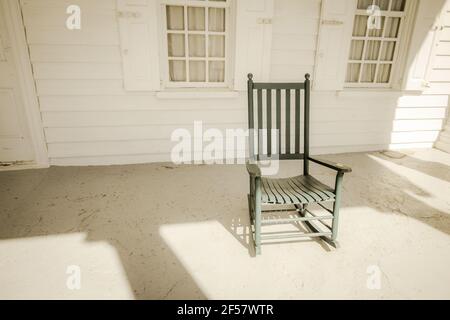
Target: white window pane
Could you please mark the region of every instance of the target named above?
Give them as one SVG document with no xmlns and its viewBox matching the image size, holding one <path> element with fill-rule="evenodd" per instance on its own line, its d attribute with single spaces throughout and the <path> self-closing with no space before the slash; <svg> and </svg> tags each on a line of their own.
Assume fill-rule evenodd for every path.
<svg viewBox="0 0 450 320">
<path fill-rule="evenodd" d="M 392 0 L 391 10 L 394 11 L 404 11 L 405 7 L 405 0 Z"/>
<path fill-rule="evenodd" d="M 189 30 L 198 31 L 204 31 L 205 29 L 205 8 L 199 7 L 188 7 L 188 28 Z"/>
<path fill-rule="evenodd" d="M 364 42 L 363 40 L 352 40 L 351 45 L 349 60 L 362 60 L 362 57 Z"/>
<path fill-rule="evenodd" d="M 381 37 L 383 34 L 384 27 L 385 21 L 385 17 L 383 16 L 381 17 L 376 17 L 376 19 L 379 19 L 379 22 L 374 22 L 373 27 L 374 28 L 369 29 L 369 33 L 368 35 L 372 37 Z"/>
<path fill-rule="evenodd" d="M 366 16 L 356 15 L 355 18 L 353 32 L 353 36 L 366 36 L 367 24 L 368 17 Z"/>
<path fill-rule="evenodd" d="M 381 51 L 381 55 L 380 59 L 383 61 L 393 61 L 394 54 L 396 45 L 397 44 L 393 41 L 387 41 L 383 43 Z"/>
<path fill-rule="evenodd" d="M 225 36 L 210 36 L 209 39 L 209 56 L 212 57 L 225 57 Z"/>
<path fill-rule="evenodd" d="M 206 69 L 205 61 L 190 61 L 189 64 L 189 69 L 190 77 L 189 81 L 194 82 L 204 82 L 206 81 L 205 77 Z"/>
<path fill-rule="evenodd" d="M 168 34 L 168 53 L 169 57 L 184 57 L 185 55 L 185 39 L 184 35 L 180 34 Z"/>
<path fill-rule="evenodd" d="M 167 6 L 167 29 L 170 30 L 184 30 L 184 8 L 181 6 Z"/>
<path fill-rule="evenodd" d="M 391 65 L 389 64 L 380 64 L 377 76 L 377 83 L 389 83 L 391 71 Z"/>
<path fill-rule="evenodd" d="M 209 31 L 218 32 L 225 32 L 225 9 L 221 8 L 209 8 Z"/>
<path fill-rule="evenodd" d="M 192 57 L 205 57 L 206 55 L 205 35 L 189 35 L 189 56 Z"/>
<path fill-rule="evenodd" d="M 386 36 L 388 38 L 397 38 L 401 21 L 401 19 L 399 18 L 388 18 L 387 24 L 386 27 L 387 28 L 385 37 Z"/>
<path fill-rule="evenodd" d="M 347 67 L 346 83 L 347 82 L 352 83 L 356 83 L 358 82 L 361 64 L 349 63 Z"/>
<path fill-rule="evenodd" d="M 209 64 L 209 81 L 212 82 L 224 82 L 225 80 L 225 62 L 223 61 L 210 61 Z"/>
<path fill-rule="evenodd" d="M 182 81 L 186 81 L 186 65 L 185 61 L 177 60 L 173 60 L 169 61 L 169 68 L 170 80 L 178 82 Z"/>
<path fill-rule="evenodd" d="M 380 49 L 381 41 L 374 41 L 370 40 L 366 42 L 365 60 L 377 60 L 379 55 Z"/>
<path fill-rule="evenodd" d="M 372 0 L 358 0 L 357 8 L 362 10 L 366 10 L 371 4 L 372 6 Z"/>
<path fill-rule="evenodd" d="M 389 9 L 389 0 L 375 0 L 374 5 L 378 6 L 381 10 L 386 11 Z"/>
<path fill-rule="evenodd" d="M 376 64 L 365 64 L 364 63 L 361 77 L 361 81 L 359 82 L 370 83 L 374 82 L 376 69 Z"/>
</svg>

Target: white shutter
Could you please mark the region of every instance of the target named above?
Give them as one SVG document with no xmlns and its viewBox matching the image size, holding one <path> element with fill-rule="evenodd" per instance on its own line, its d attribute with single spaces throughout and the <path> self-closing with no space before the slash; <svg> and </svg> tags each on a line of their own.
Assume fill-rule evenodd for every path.
<svg viewBox="0 0 450 320">
<path fill-rule="evenodd" d="M 272 37 L 272 22 L 274 7 L 274 0 L 237 0 L 236 44 L 235 67 L 235 73 L 234 82 L 236 90 L 247 90 L 247 73 L 253 73 L 255 81 L 268 81 L 270 76 L 271 53 Z"/>
<path fill-rule="evenodd" d="M 421 0 L 418 7 L 416 17 L 412 31 L 412 36 L 408 54 L 405 75 L 404 90 L 417 90 L 422 91 L 428 87 L 428 79 L 432 66 L 432 59 L 439 41 L 441 13 L 445 5 L 445 0 Z"/>
<path fill-rule="evenodd" d="M 314 75 L 313 80 L 313 88 L 316 90 L 331 91 L 342 90 L 344 84 L 352 31 L 357 1 L 353 0 L 323 0 L 322 5 L 320 24 Z"/>
<path fill-rule="evenodd" d="M 117 0 L 118 6 L 118 14 L 123 65 L 124 79 L 124 86 L 126 90 L 133 91 L 145 91 L 158 90 L 160 86 L 158 52 L 157 9 L 155 0 Z"/>
</svg>

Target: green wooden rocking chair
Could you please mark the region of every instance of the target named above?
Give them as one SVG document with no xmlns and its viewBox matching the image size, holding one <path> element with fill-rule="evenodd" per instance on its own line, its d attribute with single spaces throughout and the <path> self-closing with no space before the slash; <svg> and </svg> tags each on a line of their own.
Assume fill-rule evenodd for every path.
<svg viewBox="0 0 450 320">
<path fill-rule="evenodd" d="M 338 248 L 337 236 L 343 176 L 347 172 L 351 172 L 351 168 L 344 165 L 311 157 L 309 153 L 310 105 L 310 74 L 305 74 L 305 83 L 259 83 L 253 82 L 253 74 L 248 74 L 248 125 L 251 132 L 257 129 L 258 135 L 250 134 L 249 145 L 250 159 L 247 163 L 247 170 L 250 176 L 249 212 L 256 254 L 261 254 L 262 241 L 301 237 L 319 237 L 334 247 Z M 271 178 L 262 176 L 260 167 L 256 163 L 260 160 L 274 159 L 274 154 L 278 160 L 288 160 L 303 159 L 303 175 L 287 178 Z M 309 174 L 309 167 L 310 161 L 337 171 L 334 189 L 320 182 Z M 272 232 L 267 235 L 262 233 L 262 225 L 301 223 L 306 225 L 309 232 L 292 234 L 276 234 Z M 284 92 L 285 100 L 285 123 L 283 123 L 285 130 L 285 149 L 282 154 L 281 141 L 281 97 Z M 304 118 L 303 153 L 301 153 L 300 134 L 301 90 L 304 90 Z M 269 219 L 263 216 L 275 212 L 291 212 L 290 216 L 286 219 Z M 295 150 L 291 150 L 291 113 L 294 113 L 295 133 Z M 326 210 L 326 215 L 320 215 L 308 210 L 308 205 L 316 204 Z M 272 95 L 275 91 L 276 111 L 276 128 L 272 128 Z M 276 150 L 272 153 L 272 138 L 270 133 L 272 129 L 278 130 L 278 142 Z M 294 107 L 291 105 L 291 91 L 295 92 Z M 256 89 L 257 109 L 254 108 L 254 93 Z M 263 140 L 261 134 L 265 129 L 268 134 Z M 263 105 L 265 105 L 265 125 L 263 121 Z M 266 102 L 263 101 L 263 90 L 266 91 Z M 332 208 L 327 208 L 326 202 L 332 203 Z M 321 223 L 320 229 L 316 223 Z M 261 207 L 268 207 L 267 211 Z"/>
</svg>

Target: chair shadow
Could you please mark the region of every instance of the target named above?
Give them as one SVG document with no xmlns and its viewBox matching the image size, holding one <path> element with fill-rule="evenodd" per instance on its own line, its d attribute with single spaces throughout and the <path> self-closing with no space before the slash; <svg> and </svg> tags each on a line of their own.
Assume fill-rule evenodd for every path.
<svg viewBox="0 0 450 320">
<path fill-rule="evenodd" d="M 412 195 L 433 199 L 433 195 L 414 184 L 406 177 L 380 164 L 380 161 L 375 161 L 372 157 L 387 161 L 393 162 L 393 160 L 385 157 L 378 152 L 373 152 L 368 154 L 360 153 L 352 155 L 346 154 L 330 155 L 325 158 L 338 162 L 349 164 L 353 169 L 352 173 L 345 175 L 343 189 L 343 200 L 340 208 L 362 207 L 366 207 L 374 209 L 382 213 L 403 215 L 417 220 L 434 228 L 446 234 L 450 234 L 450 211 L 443 211 L 435 208 Z M 314 173 L 330 186 L 334 180 L 334 175 L 325 169 L 315 167 Z M 423 168 L 422 173 L 431 172 L 435 174 L 433 176 L 439 177 L 438 170 L 446 171 L 448 166 L 431 161 L 429 163 L 434 169 Z M 425 160 L 422 164 L 422 167 L 426 164 Z"/>
<path fill-rule="evenodd" d="M 401 152 L 386 151 L 388 152 L 381 152 L 373 154 L 383 160 L 387 160 L 391 162 L 414 170 L 419 171 L 425 174 L 444 181 L 450 182 L 450 165 L 446 165 L 442 163 L 433 161 L 428 161 L 417 158 Z"/>
</svg>

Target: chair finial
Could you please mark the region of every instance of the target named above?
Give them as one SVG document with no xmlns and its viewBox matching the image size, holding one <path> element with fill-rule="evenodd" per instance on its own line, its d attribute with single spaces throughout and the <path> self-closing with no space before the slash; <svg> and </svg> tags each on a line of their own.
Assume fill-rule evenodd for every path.
<svg viewBox="0 0 450 320">
<path fill-rule="evenodd" d="M 311 74 L 307 73 L 306 72 L 305 77 L 306 80 L 310 80 L 310 75 Z"/>
<path fill-rule="evenodd" d="M 254 74 L 250 73 L 247 75 L 249 80 L 252 80 L 253 79 L 253 75 Z"/>
</svg>

